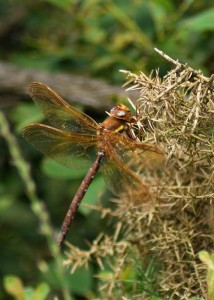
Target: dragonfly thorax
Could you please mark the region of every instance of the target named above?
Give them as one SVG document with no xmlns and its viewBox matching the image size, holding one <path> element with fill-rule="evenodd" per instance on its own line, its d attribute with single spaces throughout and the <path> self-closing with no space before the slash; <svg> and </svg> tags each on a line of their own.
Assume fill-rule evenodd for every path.
<svg viewBox="0 0 214 300">
<path fill-rule="evenodd" d="M 108 131 L 114 132 L 117 133 L 121 133 L 125 130 L 127 129 L 127 122 L 123 121 L 124 120 L 117 119 L 114 117 L 110 117 L 112 116 L 108 117 L 100 124 L 101 128 L 101 132 Z"/>
<path fill-rule="evenodd" d="M 127 122 L 130 122 L 132 116 L 131 112 L 129 108 L 122 104 L 120 104 L 114 107 L 110 110 L 110 116 L 111 116 L 117 119 L 123 120 Z"/>
<path fill-rule="evenodd" d="M 132 115 L 130 110 L 129 109 L 129 108 L 122 104 L 119 104 L 111 109 L 108 117 L 100 124 L 102 129 L 101 131 L 110 131 L 116 133 L 121 133 L 125 131 L 126 131 L 129 126 L 127 125 L 130 123 Z"/>
</svg>

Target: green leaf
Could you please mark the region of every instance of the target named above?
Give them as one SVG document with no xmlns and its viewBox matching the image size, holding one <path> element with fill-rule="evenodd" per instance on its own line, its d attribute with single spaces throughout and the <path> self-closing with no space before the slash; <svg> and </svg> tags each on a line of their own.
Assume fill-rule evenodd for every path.
<svg viewBox="0 0 214 300">
<path fill-rule="evenodd" d="M 164 299 L 156 296 L 153 296 L 152 295 L 151 300 L 162 300 Z"/>
<path fill-rule="evenodd" d="M 28 104 L 24 103 L 17 106 L 11 111 L 10 116 L 12 120 L 15 124 L 17 132 L 20 132 L 23 128 L 23 127 L 32 123 L 39 122 L 44 119 L 44 117 L 42 113 L 36 105 L 33 102 Z"/>
<path fill-rule="evenodd" d="M 99 70 L 105 68 L 107 68 L 115 63 L 115 57 L 112 55 L 106 54 L 108 55 L 104 55 L 101 57 L 96 59 L 96 61 L 92 62 L 92 65 L 95 70 Z"/>
<path fill-rule="evenodd" d="M 97 205 L 97 202 L 100 195 L 102 191 L 105 187 L 105 184 L 102 175 L 97 175 L 91 184 L 84 197 L 83 202 L 83 206 L 82 204 L 79 208 L 79 210 L 82 214 L 87 216 L 91 211 L 92 210 L 90 207 L 84 206 L 84 204 L 93 205 Z"/>
<path fill-rule="evenodd" d="M 210 254 L 206 251 L 202 251 L 200 252 L 199 253 L 199 257 L 203 263 L 204 262 L 207 266 L 208 270 L 207 271 L 207 276 L 208 294 L 208 299 L 214 299 L 214 253 Z"/>
<path fill-rule="evenodd" d="M 121 272 L 119 278 L 121 280 L 132 280 L 134 281 L 137 277 L 137 270 L 135 268 L 134 269 L 132 265 L 127 265 Z"/>
<path fill-rule="evenodd" d="M 33 300 L 38 300 L 36 299 L 43 300 L 46 298 L 50 291 L 50 287 L 45 283 L 40 283 L 36 289 L 35 290 L 33 294 Z"/>
<path fill-rule="evenodd" d="M 31 68 L 35 70 L 42 70 L 40 69 L 47 70 L 53 70 L 53 67 L 58 60 L 58 55 L 53 54 L 39 53 L 35 56 L 30 53 L 23 52 L 25 53 L 18 52 L 11 54 L 11 61 L 15 63 L 17 65 L 21 67 L 27 68 Z"/>
<path fill-rule="evenodd" d="M 24 288 L 24 300 L 33 300 L 33 291 L 34 291 L 32 287 L 28 287 L 28 286 Z"/>
<path fill-rule="evenodd" d="M 85 295 L 92 289 L 93 279 L 93 275 L 92 268 L 89 264 L 89 268 L 88 269 L 82 268 L 79 269 L 69 276 L 69 285 L 73 293 L 80 295 Z"/>
<path fill-rule="evenodd" d="M 201 32 L 209 30 L 212 31 L 214 31 L 214 8 L 207 10 L 193 17 L 185 19 L 185 21 L 181 23 L 180 29 L 188 29 L 188 30 Z"/>
<path fill-rule="evenodd" d="M 89 168 L 73 169 L 67 168 L 55 162 L 54 160 L 47 158 L 46 160 L 45 158 L 42 164 L 42 171 L 48 176 L 52 178 L 61 179 L 73 179 L 84 178 L 84 177 L 87 173 Z"/>
<path fill-rule="evenodd" d="M 72 1 L 68 0 L 45 0 L 48 2 L 51 4 L 52 4 L 60 8 L 65 8 L 63 9 L 71 8 L 72 6 Z"/>
<path fill-rule="evenodd" d="M 103 271 L 99 272 L 96 276 L 98 278 L 105 281 L 106 280 L 111 280 L 112 279 L 114 274 L 110 271 Z"/>
<path fill-rule="evenodd" d="M 4 281 L 3 282 L 5 290 L 11 295 L 15 297 L 15 299 L 19 300 L 23 300 L 24 298 L 24 287 L 22 281 L 16 276 L 10 275 L 8 275 L 4 277 Z"/>
<path fill-rule="evenodd" d="M 13 206 L 15 201 L 15 197 L 10 193 L 6 193 L 2 194 L 0 192 L 0 215 L 5 214 L 5 212 L 9 210 L 14 208 Z"/>
<path fill-rule="evenodd" d="M 153 18 L 155 25 L 156 28 L 158 32 L 163 31 L 166 26 L 167 15 L 172 17 L 173 14 L 172 14 L 174 7 L 173 8 L 173 3 L 170 1 L 165 0 L 163 1 L 152 1 L 148 2 L 148 5 L 150 13 Z"/>
<path fill-rule="evenodd" d="M 214 270 L 214 255 L 210 255 L 207 251 L 203 251 L 199 252 L 199 257 L 202 262 L 206 263 L 209 268 Z"/>
</svg>

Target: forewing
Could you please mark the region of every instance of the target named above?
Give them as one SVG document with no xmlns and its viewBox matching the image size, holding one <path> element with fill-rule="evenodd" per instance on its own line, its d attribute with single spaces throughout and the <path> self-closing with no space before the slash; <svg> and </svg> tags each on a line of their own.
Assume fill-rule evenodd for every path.
<svg viewBox="0 0 214 300">
<path fill-rule="evenodd" d="M 87 134 L 96 134 L 98 124 L 91 118 L 85 114 L 77 110 L 72 106 L 65 101 L 53 90 L 49 87 L 44 84 L 36 82 L 34 82 L 29 85 L 29 91 L 30 95 L 34 101 L 39 107 L 42 111 L 48 120 L 56 127 L 65 131 L 79 132 Z"/>
<path fill-rule="evenodd" d="M 23 136 L 36 148 L 44 154 L 59 163 L 67 167 L 74 168 L 79 168 L 80 166 L 87 165 L 92 162 L 96 159 L 96 136 L 90 135 L 80 135 L 70 132 L 63 131 L 46 125 L 40 124 L 33 124 L 24 128 L 23 132 Z"/>
</svg>

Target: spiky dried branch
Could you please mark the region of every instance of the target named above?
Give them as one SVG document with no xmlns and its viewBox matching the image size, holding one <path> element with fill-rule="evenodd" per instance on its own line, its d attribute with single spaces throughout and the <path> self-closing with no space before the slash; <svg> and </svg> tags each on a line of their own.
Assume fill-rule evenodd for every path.
<svg viewBox="0 0 214 300">
<path fill-rule="evenodd" d="M 137 299 L 149 299 L 148 282 L 143 281 L 151 257 L 155 258 L 155 265 L 159 267 L 157 272 L 153 273 L 153 282 L 149 287 L 155 288 L 158 293 L 164 297 L 168 295 L 169 299 L 188 299 L 193 296 L 197 295 L 205 298 L 207 293 L 206 276 L 206 267 L 198 259 L 199 250 L 213 251 L 214 217 L 214 171 L 214 142 L 213 138 L 214 124 L 213 114 L 214 110 L 214 77 L 207 78 L 200 71 L 196 71 L 186 65 L 181 64 L 156 49 L 165 58 L 174 64 L 175 68 L 162 79 L 157 72 L 148 76 L 141 72 L 139 76 L 123 70 L 127 78 L 126 88 L 139 91 L 139 98 L 135 105 L 138 122 L 134 130 L 141 139 L 158 144 L 165 153 L 166 158 L 165 165 L 157 172 L 152 172 L 144 179 L 155 193 L 156 197 L 156 208 L 148 216 L 141 208 L 137 209 L 122 201 L 118 201 L 118 208 L 113 211 L 109 210 L 104 214 L 105 209 L 101 205 L 97 208 L 104 216 L 111 215 L 118 218 L 118 225 L 113 237 L 102 235 L 90 245 L 88 251 L 82 251 L 71 245 L 66 263 L 76 268 L 87 264 L 92 259 L 96 260 L 101 269 L 103 268 L 102 261 L 104 257 L 112 270 L 112 276 L 107 277 L 101 292 L 103 299 L 119 299 L 135 295 Z M 126 281 L 122 279 L 126 268 L 134 267 L 134 261 L 140 265 L 141 274 L 132 286 L 131 292 L 125 289 Z M 141 279 L 143 287 L 138 283 Z M 139 166 L 139 172 L 144 166 Z"/>
</svg>

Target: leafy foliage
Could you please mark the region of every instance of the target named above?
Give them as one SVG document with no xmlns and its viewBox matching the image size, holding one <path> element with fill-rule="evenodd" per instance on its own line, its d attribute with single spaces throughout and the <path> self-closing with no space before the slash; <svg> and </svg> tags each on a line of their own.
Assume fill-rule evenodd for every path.
<svg viewBox="0 0 214 300">
<path fill-rule="evenodd" d="M 213 41 L 212 36 L 214 28 L 213 23 L 214 12 L 211 1 L 202 2 L 184 1 L 179 4 L 175 1 L 141 1 L 135 0 L 131 2 L 120 0 L 115 1 L 107 0 L 103 1 L 95 0 L 81 1 L 77 0 L 72 2 L 66 0 L 62 1 L 41 1 L 37 4 L 28 4 L 28 11 L 20 26 L 15 33 L 18 46 L 13 49 L 13 36 L 9 37 L 10 52 L 5 53 L 9 59 L 21 65 L 37 68 L 47 68 L 53 70 L 60 70 L 75 71 L 100 77 L 107 78 L 112 81 L 121 81 L 121 77 L 118 72 L 119 69 L 128 69 L 132 71 L 143 69 L 148 71 L 155 66 L 165 70 L 164 66 L 165 62 L 161 63 L 153 51 L 154 46 L 159 48 L 170 55 L 190 64 L 195 68 L 200 68 L 213 72 L 212 58 Z M 6 5 L 20 5 L 18 0 Z M 25 9 L 24 3 L 21 9 Z M 12 8 L 7 7 L 8 11 Z"/>
<path fill-rule="evenodd" d="M 43 300 L 47 299 L 47 296 L 50 291 L 50 287 L 45 283 L 41 283 L 34 289 L 30 287 L 24 287 L 22 282 L 18 277 L 9 275 L 4 278 L 4 284 L 6 291 L 14 297 L 14 299 L 21 300 L 31 300 L 38 299 Z"/>
</svg>

